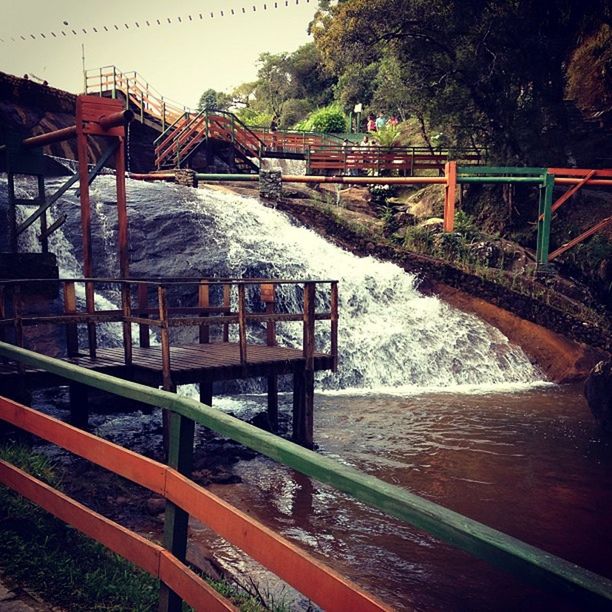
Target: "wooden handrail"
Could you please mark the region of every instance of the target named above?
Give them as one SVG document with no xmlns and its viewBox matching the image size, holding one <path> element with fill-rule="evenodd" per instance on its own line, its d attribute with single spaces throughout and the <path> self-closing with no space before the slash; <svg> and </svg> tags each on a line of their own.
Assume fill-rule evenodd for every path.
<svg viewBox="0 0 612 612">
<path fill-rule="evenodd" d="M 191 399 L 80 367 L 73 364 L 0 342 L 0 355 L 86 385 L 172 411 L 209 428 L 308 476 L 348 493 L 357 499 L 428 532 L 433 536 L 475 555 L 540 586 L 548 586 L 567 595 L 571 594 L 585 606 L 609 606 L 612 601 L 612 581 L 583 568 L 407 491 L 299 446 Z"/>
<path fill-rule="evenodd" d="M 0 482 L 29 500 L 136 565 L 148 573 L 160 579 L 183 599 L 197 610 L 232 611 L 237 612 L 238 608 L 218 593 L 183 563 L 160 546 L 149 541 L 138 534 L 99 514 L 19 469 L 0 459 Z"/>
<path fill-rule="evenodd" d="M 115 473 L 164 497 L 213 529 L 216 533 L 241 549 L 323 608 L 329 610 L 390 610 L 387 606 L 294 544 L 171 468 L 37 411 L 0 396 L 0 418 Z M 96 523 L 101 529 L 88 533 L 122 555 L 138 564 L 141 559 L 147 571 L 155 568 L 155 557 L 151 553 L 168 552 L 138 536 L 135 541 L 139 547 L 130 554 L 128 542 L 115 542 L 117 527 L 122 534 L 128 531 L 82 506 L 78 505 L 79 515 L 77 519 L 81 525 Z M 182 573 L 184 565 L 169 555 L 169 559 Z M 72 515 L 68 512 L 60 518 L 72 524 Z M 54 491 L 55 496 L 63 497 L 66 504 L 77 503 Z M 4 480 L 5 472 L 0 469 L 0 480 Z M 25 487 L 16 488 L 20 493 Z"/>
</svg>

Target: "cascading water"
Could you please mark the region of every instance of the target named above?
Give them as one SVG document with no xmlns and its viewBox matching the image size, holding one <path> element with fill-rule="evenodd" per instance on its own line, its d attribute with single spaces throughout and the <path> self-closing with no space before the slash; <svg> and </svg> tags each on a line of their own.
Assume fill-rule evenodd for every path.
<svg viewBox="0 0 612 612">
<path fill-rule="evenodd" d="M 318 387 L 324 389 L 388 392 L 405 392 L 425 388 L 463 389 L 532 383 L 538 379 L 537 372 L 520 349 L 510 344 L 500 332 L 476 318 L 452 308 L 434 297 L 423 296 L 417 289 L 417 278 L 392 264 L 355 256 L 340 249 L 308 229 L 297 226 L 284 214 L 261 205 L 257 200 L 219 191 L 128 181 L 131 268 L 133 275 L 154 277 L 173 276 L 267 277 L 305 279 L 338 279 L 340 289 L 340 366 L 337 374 L 319 374 Z M 114 177 L 99 177 L 92 186 L 95 274 L 101 276 L 116 275 L 116 209 L 114 205 Z M 68 213 L 68 222 L 52 241 L 52 250 L 58 254 L 62 275 L 79 275 L 80 228 L 78 199 L 68 194 L 56 204 L 57 214 Z M 300 324 L 279 325 L 279 342 L 295 346 L 301 343 Z M 299 297 L 288 289 L 279 298 L 288 306 Z M 329 332 L 325 329 L 317 340 L 323 348 Z M 66 236 L 72 244 L 66 249 Z M 48 190 L 56 186 L 50 180 Z"/>
</svg>

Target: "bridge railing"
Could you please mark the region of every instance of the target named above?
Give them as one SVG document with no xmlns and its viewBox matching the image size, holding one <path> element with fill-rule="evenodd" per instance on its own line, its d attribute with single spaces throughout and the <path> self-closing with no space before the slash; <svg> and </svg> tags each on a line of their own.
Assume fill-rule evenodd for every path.
<svg viewBox="0 0 612 612">
<path fill-rule="evenodd" d="M 91 359 L 96 359 L 98 342 L 97 335 L 99 324 L 119 322 L 122 326 L 123 362 L 127 367 L 133 363 L 133 325 L 138 325 L 138 344 L 144 348 L 151 346 L 151 332 L 156 329 L 161 347 L 163 380 L 169 389 L 172 385 L 171 330 L 181 328 L 196 328 L 198 343 L 229 342 L 232 335 L 237 335 L 241 366 L 249 365 L 249 346 L 254 343 L 254 335 L 247 343 L 248 327 L 256 326 L 262 342 L 269 346 L 277 346 L 277 325 L 284 323 L 303 323 L 301 351 L 308 370 L 313 369 L 315 359 L 322 357 L 330 358 L 335 369 L 338 357 L 338 281 L 267 279 L 195 279 L 131 280 L 89 279 L 0 280 L 0 340 L 6 339 L 10 330 L 15 345 L 25 347 L 28 341 L 26 330 L 29 326 L 65 326 L 67 357 L 81 356 L 78 326 L 87 325 L 87 353 Z M 329 321 L 329 344 L 326 353 L 317 352 L 316 326 L 319 321 Z M 120 308 L 108 301 L 103 309 L 96 308 L 95 289 L 115 292 Z M 48 303 L 32 305 L 28 295 L 36 285 L 48 295 Z M 53 301 L 59 293 L 61 300 L 54 308 L 64 312 L 49 315 Z M 290 293 L 292 305 L 282 295 Z"/>
<path fill-rule="evenodd" d="M 612 580 L 592 572 L 414 494 L 271 434 L 191 399 L 90 370 L 8 344 L 0 341 L 0 356 L 36 368 L 40 368 L 73 381 L 171 411 L 173 415 L 170 422 L 176 433 L 169 435 L 172 446 L 169 457 L 178 457 L 181 444 L 180 428 L 196 422 L 223 436 L 228 437 L 286 466 L 346 493 L 368 505 L 400 519 L 440 539 L 519 576 L 525 580 L 574 598 L 579 605 L 589 609 L 609 607 L 612 603 Z M 198 504 L 193 500 L 185 510 L 197 516 Z M 205 522 L 211 516 L 204 507 L 201 514 Z M 6 419 L 15 408 L 11 407 L 2 414 Z M 112 469 L 119 469 L 122 463 L 113 461 Z M 12 420 L 19 424 L 20 418 L 18 410 Z M 39 431 L 43 433 L 50 428 L 40 426 Z M 348 607 L 342 602 L 342 609 L 362 609 Z M 191 498 L 187 495 L 181 499 L 188 502 Z M 174 485 L 165 491 L 176 491 Z M 131 471 L 125 475 L 133 479 Z"/>
<path fill-rule="evenodd" d="M 390 610 L 386 605 L 291 542 L 195 483 L 177 470 L 0 396 L 0 420 L 33 434 L 163 497 L 167 503 L 166 520 L 172 528 L 172 515 L 178 509 L 207 525 L 218 535 L 239 548 L 324 609 L 339 611 L 348 609 L 373 611 Z M 5 461 L 0 461 L 0 482 L 159 579 L 174 593 L 197 610 L 236 610 L 235 606 L 210 587 L 205 580 L 186 565 L 184 552 L 176 554 L 103 516 Z M 85 384 L 91 384 L 85 369 L 77 368 Z M 140 396 L 140 392 L 132 385 L 133 398 Z M 181 609 L 165 604 L 162 609 Z M 170 447 L 169 457 L 179 449 Z M 162 592 L 167 601 L 170 594 Z"/>
</svg>

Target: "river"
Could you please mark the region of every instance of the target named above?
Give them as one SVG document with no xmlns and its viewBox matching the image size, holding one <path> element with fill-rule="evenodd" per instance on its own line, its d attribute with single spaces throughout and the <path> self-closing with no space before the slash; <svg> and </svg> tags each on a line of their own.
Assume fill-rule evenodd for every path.
<svg viewBox="0 0 612 612">
<path fill-rule="evenodd" d="M 315 437 L 323 453 L 603 575 L 612 577 L 610 514 L 612 507 L 612 440 L 603 438 L 592 420 L 580 387 L 552 385 L 509 393 L 423 393 L 406 397 L 375 394 L 351 396 L 332 394 L 317 394 Z M 545 591 L 534 589 L 487 564 L 439 542 L 429 536 L 288 469 L 284 469 L 264 458 L 240 462 L 234 471 L 243 479 L 239 485 L 213 487 L 215 492 L 302 545 L 399 609 L 438 610 L 567 610 L 578 609 Z M 213 547 L 220 558 L 236 564 L 236 552 L 218 540 Z M 240 409 L 236 400 L 221 398 L 219 405 L 235 412 Z M 247 412 L 263 402 L 263 398 L 251 395 L 245 405 Z"/>
<path fill-rule="evenodd" d="M 418 291 L 419 279 L 388 263 L 352 256 L 252 199 L 209 191 L 129 181 L 130 255 L 134 276 L 233 276 L 311 278 L 337 278 L 340 282 L 340 373 L 318 375 L 315 405 L 315 438 L 320 452 L 612 578 L 610 518 L 612 509 L 612 442 L 601 438 L 578 387 L 548 385 L 522 351 L 491 326 Z M 519 582 L 464 553 L 456 551 L 399 522 L 261 457 L 235 465 L 241 484 L 212 486 L 216 492 L 302 545 L 398 608 L 426 610 L 572 609 L 568 604 Z M 96 275 L 105 276 L 117 273 L 114 251 L 116 218 L 112 178 L 100 177 L 92 189 Z M 78 276 L 79 222 L 77 199 L 70 193 L 54 205 L 54 214 L 67 213 L 66 226 L 52 238 L 52 250 L 58 253 L 63 276 Z M 216 398 L 213 405 L 246 418 L 265 406 L 265 396 L 256 394 Z M 218 557 L 253 574 L 259 573 L 223 543 L 213 545 Z M 280 343 L 296 345 L 302 334 L 298 324 L 279 328 Z M 211 536 L 195 524 L 192 555 L 210 545 Z M 116 295 L 97 295 L 100 308 L 116 299 Z M 283 295 L 280 302 L 290 307 L 294 296 Z M 329 340 L 323 330 L 317 338 L 322 347 Z M 113 333 L 106 334 L 100 344 L 113 342 Z M 290 413 L 288 396 L 280 408 Z"/>
</svg>

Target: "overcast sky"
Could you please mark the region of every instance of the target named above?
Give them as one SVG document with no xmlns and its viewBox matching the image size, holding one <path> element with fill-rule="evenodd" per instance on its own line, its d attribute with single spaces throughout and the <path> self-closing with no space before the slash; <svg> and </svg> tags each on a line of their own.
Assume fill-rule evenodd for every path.
<svg viewBox="0 0 612 612">
<path fill-rule="evenodd" d="M 310 40 L 305 30 L 317 7 L 316 0 L 282 0 L 275 9 L 273 0 L 183 0 L 174 3 L 158 0 L 80 0 L 0 0 L 0 70 L 19 76 L 30 73 L 48 81 L 50 85 L 76 93 L 83 92 L 81 45 L 85 44 L 85 64 L 88 69 L 114 64 L 122 71 L 136 70 L 163 95 L 191 107 L 195 106 L 203 90 L 210 88 L 225 91 L 256 77 L 256 60 L 261 52 L 293 51 Z"/>
</svg>

